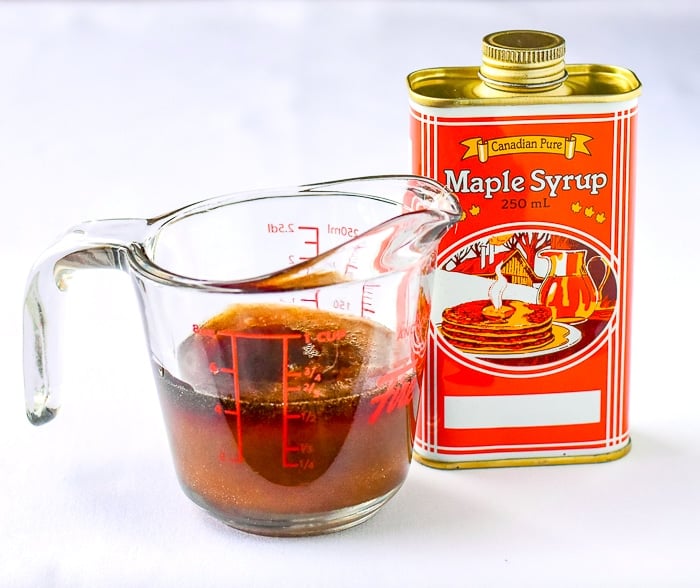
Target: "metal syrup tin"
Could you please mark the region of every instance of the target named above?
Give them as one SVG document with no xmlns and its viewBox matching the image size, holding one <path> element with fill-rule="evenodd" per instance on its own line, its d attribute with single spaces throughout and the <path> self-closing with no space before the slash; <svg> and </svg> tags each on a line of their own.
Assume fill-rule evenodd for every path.
<svg viewBox="0 0 700 588">
<path fill-rule="evenodd" d="M 640 82 L 632 71 L 612 65 L 564 64 L 565 41 L 559 35 L 538 31 L 502 31 L 483 38 L 481 66 L 427 68 L 408 75 L 413 172 L 438 180 L 458 196 L 467 216 L 442 239 L 435 278 L 423 394 L 414 453 L 418 461 L 435 467 L 454 468 L 608 461 L 625 455 L 631 449 L 628 417 L 635 138 Z"/>
</svg>

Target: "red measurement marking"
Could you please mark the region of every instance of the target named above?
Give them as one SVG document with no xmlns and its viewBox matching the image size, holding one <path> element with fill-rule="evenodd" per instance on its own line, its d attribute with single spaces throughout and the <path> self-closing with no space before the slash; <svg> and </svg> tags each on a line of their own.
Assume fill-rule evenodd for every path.
<svg viewBox="0 0 700 588">
<path fill-rule="evenodd" d="M 238 410 L 232 410 L 224 407 L 220 404 L 217 404 L 214 408 L 214 412 L 217 414 L 236 417 L 236 427 L 238 435 L 238 448 L 234 457 L 229 457 L 223 448 L 219 454 L 219 462 L 243 463 L 243 448 L 240 429 L 239 430 L 240 420 L 238 417 Z"/>
<path fill-rule="evenodd" d="M 313 447 L 309 444 L 302 446 L 290 444 L 289 439 L 289 427 L 290 421 L 313 422 L 305 419 L 301 413 L 289 413 L 289 406 L 290 394 L 304 390 L 312 392 L 316 381 L 320 381 L 321 374 L 316 373 L 316 368 L 312 369 L 310 373 L 311 382 L 299 382 L 306 372 L 289 370 L 289 342 L 293 339 L 300 339 L 303 334 L 259 334 L 243 333 L 231 330 L 214 331 L 207 329 L 196 328 L 195 332 L 201 336 L 214 338 L 228 337 L 231 344 L 231 367 L 218 365 L 215 361 L 210 363 L 209 368 L 212 373 L 224 373 L 232 376 L 234 388 L 234 396 L 236 407 L 240 407 L 240 390 L 238 358 L 238 340 L 243 339 L 256 339 L 277 340 L 282 343 L 282 401 L 283 405 L 282 442 L 282 467 L 312 469 L 314 465 L 312 460 L 307 459 L 296 462 L 290 460 L 289 455 L 295 453 L 313 453 Z M 239 461 L 243 460 L 243 451 L 241 419 L 238 410 L 225 409 L 220 405 L 216 405 L 215 412 L 236 417 L 237 446 L 237 453 Z M 219 457 L 224 461 L 232 461 L 223 450 Z"/>
<path fill-rule="evenodd" d="M 319 229 L 318 227 L 310 226 L 299 226 L 298 229 L 312 232 L 314 235 L 313 239 L 302 241 L 306 245 L 311 245 L 313 248 L 313 254 L 306 256 L 299 256 L 299 260 L 306 260 L 311 259 L 318 256 L 320 252 Z"/>
<path fill-rule="evenodd" d="M 231 344 L 230 366 L 221 366 L 214 362 L 209 363 L 209 370 L 214 374 L 224 373 L 232 376 L 235 406 L 240 408 L 240 389 L 238 357 L 238 339 L 254 339 L 281 340 L 283 345 L 283 368 L 287 370 L 288 358 L 288 340 L 301 338 L 301 334 L 255 334 L 238 332 L 233 330 L 227 330 L 215 331 L 211 329 L 203 329 L 194 324 L 193 330 L 197 335 L 214 339 L 221 337 L 228 337 Z M 236 417 L 236 430 L 237 446 L 236 461 L 243 462 L 243 433 L 241 419 L 238 410 L 225 409 L 220 404 L 215 407 L 216 413 Z M 230 457 L 222 461 L 233 461 Z M 285 383 L 288 378 L 284 376 Z M 225 451 L 221 453 L 226 457 Z"/>
<path fill-rule="evenodd" d="M 289 441 L 289 421 L 299 417 L 299 415 L 294 413 L 289 414 L 289 393 L 299 391 L 301 386 L 290 386 L 290 374 L 297 374 L 300 372 L 290 372 L 288 369 L 289 341 L 285 338 L 282 342 L 283 347 L 282 360 L 283 364 L 282 391 L 282 402 L 283 406 L 282 423 L 282 468 L 293 468 L 299 466 L 293 462 L 290 462 L 288 458 L 289 454 L 298 450 L 297 446 L 290 446 Z"/>
<path fill-rule="evenodd" d="M 238 415 L 238 411 L 236 410 L 226 409 L 225 410 L 221 404 L 217 404 L 214 409 L 217 414 L 230 415 Z"/>
<path fill-rule="evenodd" d="M 359 268 L 358 263 L 356 259 L 356 254 L 362 250 L 365 246 L 359 245 L 354 248 L 345 266 L 345 270 L 344 271 L 345 275 L 351 274 L 353 270 L 357 270 Z"/>
<path fill-rule="evenodd" d="M 335 330 L 333 331 L 322 331 L 318 332 L 316 336 L 316 340 L 321 343 L 331 342 L 340 340 L 344 338 L 348 333 L 344 330 Z"/>
<path fill-rule="evenodd" d="M 308 304 L 313 307 L 318 309 L 319 307 L 319 290 L 316 290 L 314 293 L 312 298 L 301 298 L 298 300 L 302 303 Z M 303 258 L 301 259 L 305 259 L 307 258 Z"/>
<path fill-rule="evenodd" d="M 373 297 L 374 293 L 373 290 L 381 286 L 378 284 L 363 284 L 362 290 L 361 301 L 361 316 L 365 316 L 367 314 L 374 314 L 375 312 L 373 306 Z"/>
<path fill-rule="evenodd" d="M 203 328 L 196 324 L 194 324 L 192 328 L 193 332 L 193 333 L 208 337 L 215 337 L 216 333 L 213 329 L 209 329 Z"/>
<path fill-rule="evenodd" d="M 211 362 L 209 366 L 209 371 L 213 374 L 223 373 L 234 374 L 234 369 L 232 368 L 221 367 L 216 364 L 215 362 Z"/>
</svg>

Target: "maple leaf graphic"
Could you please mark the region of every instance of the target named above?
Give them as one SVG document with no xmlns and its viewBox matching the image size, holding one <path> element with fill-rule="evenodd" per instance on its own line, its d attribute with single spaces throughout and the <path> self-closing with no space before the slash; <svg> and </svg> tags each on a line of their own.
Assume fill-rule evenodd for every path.
<svg viewBox="0 0 700 588">
<path fill-rule="evenodd" d="M 587 207 L 584 211 L 585 216 L 590 218 L 591 217 L 594 215 L 595 211 L 593 207 L 591 206 L 589 207 Z"/>
<path fill-rule="evenodd" d="M 571 204 L 571 209 L 574 213 L 578 213 L 581 211 L 582 207 L 582 206 L 579 201 L 578 201 Z"/>
<path fill-rule="evenodd" d="M 469 210 L 469 213 L 473 216 L 477 216 L 480 212 L 480 207 L 476 205 L 472 205 Z"/>
<path fill-rule="evenodd" d="M 602 213 L 598 213 L 595 218 L 596 222 L 601 223 L 605 222 L 606 218 L 606 217 L 605 213 L 601 212 Z"/>
</svg>

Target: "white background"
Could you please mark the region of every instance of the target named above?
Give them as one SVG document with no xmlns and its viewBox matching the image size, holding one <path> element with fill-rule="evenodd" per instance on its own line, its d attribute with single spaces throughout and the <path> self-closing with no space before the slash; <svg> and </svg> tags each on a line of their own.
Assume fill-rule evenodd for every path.
<svg viewBox="0 0 700 588">
<path fill-rule="evenodd" d="M 700 586 L 700 386 L 698 379 L 700 208 L 698 190 L 700 94 L 700 3 L 689 1 L 517 1 L 311 2 L 5 2 L 0 4 L 0 213 L 2 390 L 0 397 L 0 585 L 5 587 L 222 586 Z M 477 64 L 483 34 L 507 28 L 543 28 L 566 36 L 569 62 L 613 63 L 634 69 L 645 85 L 640 105 L 631 423 L 634 448 L 629 456 L 609 464 L 442 472 L 414 464 L 402 490 L 374 519 L 352 530 L 324 537 L 280 540 L 245 535 L 210 519 L 183 496 L 175 479 L 149 369 L 137 306 L 126 276 L 102 271 L 100 280 L 74 288 L 64 348 L 69 389 L 59 418 L 37 429 L 25 420 L 22 388 L 21 317 L 24 282 L 32 262 L 59 233 L 83 219 L 155 215 L 199 199 L 239 190 L 371 174 L 409 171 L 406 73 L 422 67 Z"/>
</svg>

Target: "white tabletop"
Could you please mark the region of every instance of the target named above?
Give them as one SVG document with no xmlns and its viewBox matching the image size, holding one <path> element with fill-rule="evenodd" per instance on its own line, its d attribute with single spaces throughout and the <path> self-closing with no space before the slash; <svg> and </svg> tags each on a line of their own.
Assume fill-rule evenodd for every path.
<svg viewBox="0 0 700 588">
<path fill-rule="evenodd" d="M 335 2 L 311 0 L 304 2 L 10 2 L 0 4 L 0 232 L 4 285 L 0 292 L 4 384 L 0 408 L 0 585 L 9 587 L 336 586 L 700 586 L 700 386 L 698 382 L 698 285 L 700 86 L 698 39 L 700 4 L 692 1 Z M 409 171 L 406 74 L 422 67 L 477 64 L 483 34 L 507 28 L 538 28 L 558 32 L 567 39 L 567 62 L 615 63 L 635 70 L 645 86 L 640 105 L 631 411 L 632 453 L 618 461 L 595 465 L 443 471 L 414 464 L 400 493 L 373 519 L 351 530 L 316 538 L 274 539 L 246 535 L 216 522 L 190 503 L 177 486 L 152 381 L 136 301 L 126 275 L 106 273 L 73 288 L 64 347 L 69 391 L 58 419 L 37 429 L 25 420 L 22 388 L 21 315 L 24 282 L 31 263 L 59 232 L 89 218 L 148 217 L 206 197 L 251 188 L 294 184 L 360 175 Z"/>
</svg>

